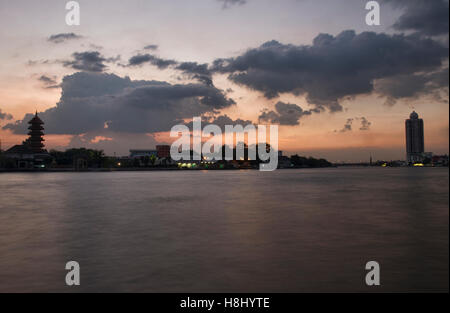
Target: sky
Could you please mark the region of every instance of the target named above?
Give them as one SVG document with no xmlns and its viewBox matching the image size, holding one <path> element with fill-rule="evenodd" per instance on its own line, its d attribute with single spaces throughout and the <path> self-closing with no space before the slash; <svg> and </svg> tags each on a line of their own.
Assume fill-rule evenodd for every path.
<svg viewBox="0 0 450 313">
<path fill-rule="evenodd" d="M 73 146 L 103 149 L 108 154 L 127 155 L 129 149 L 153 148 L 157 143 L 170 143 L 169 131 L 175 124 L 188 123 L 195 116 L 202 116 L 205 123 L 228 124 L 279 124 L 279 148 L 288 155 L 295 154 L 326 158 L 332 161 L 368 161 L 370 154 L 375 159 L 405 159 L 404 121 L 414 109 L 424 119 L 426 151 L 448 155 L 449 131 L 448 72 L 448 0 L 379 0 L 381 25 L 367 26 L 365 0 L 245 0 L 172 0 L 162 1 L 140 0 L 121 1 L 109 0 L 80 0 L 80 26 L 68 26 L 65 21 L 67 11 L 63 0 L 13 1 L 0 0 L 0 139 L 4 150 L 26 139 L 27 122 L 36 110 L 45 122 L 46 148 L 63 150 Z"/>
</svg>

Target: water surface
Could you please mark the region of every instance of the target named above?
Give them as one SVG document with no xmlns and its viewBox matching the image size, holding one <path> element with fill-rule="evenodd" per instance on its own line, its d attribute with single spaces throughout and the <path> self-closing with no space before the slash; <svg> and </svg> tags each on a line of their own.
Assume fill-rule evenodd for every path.
<svg viewBox="0 0 450 313">
<path fill-rule="evenodd" d="M 274 172 L 244 171 L 216 171 L 80 173 L 0 173 L 0 292 L 40 291 L 149 292 L 214 292 L 399 291 L 448 291 L 449 241 L 449 177 L 447 168 L 334 168 L 330 169 L 280 170 Z M 373 259 L 381 264 L 381 287 L 365 287 L 365 263 Z M 65 263 L 71 260 L 79 261 L 81 268 L 81 287 L 65 287 Z"/>
</svg>

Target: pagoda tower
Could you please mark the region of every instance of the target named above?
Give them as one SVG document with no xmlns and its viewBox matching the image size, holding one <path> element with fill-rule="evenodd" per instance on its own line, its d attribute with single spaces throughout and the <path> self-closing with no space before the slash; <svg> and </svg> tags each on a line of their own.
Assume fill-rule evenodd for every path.
<svg viewBox="0 0 450 313">
<path fill-rule="evenodd" d="M 27 128 L 29 129 L 29 134 L 28 132 L 29 137 L 26 141 L 33 153 L 41 153 L 45 152 L 43 148 L 44 148 L 44 143 L 43 145 L 44 137 L 43 139 L 44 134 L 43 132 L 44 128 L 42 125 L 45 123 L 38 117 L 37 110 L 36 113 L 34 117 L 27 123 L 31 125 Z"/>
</svg>

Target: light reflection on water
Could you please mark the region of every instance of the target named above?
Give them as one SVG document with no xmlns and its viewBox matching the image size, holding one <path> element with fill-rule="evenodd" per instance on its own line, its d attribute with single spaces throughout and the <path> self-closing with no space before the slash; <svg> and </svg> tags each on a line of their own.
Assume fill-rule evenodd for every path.
<svg viewBox="0 0 450 313">
<path fill-rule="evenodd" d="M 432 168 L 348 168 L 334 169 L 282 170 L 272 172 L 246 171 L 125 172 L 115 173 L 26 173 L 0 174 L 0 291 L 55 291 L 226 292 L 387 291 L 448 291 L 448 241 L 449 219 L 448 169 Z M 377 260 L 381 266 L 381 287 L 375 290 L 365 286 L 365 262 Z M 81 266 L 81 287 L 65 287 L 65 262 L 77 260 Z"/>
</svg>

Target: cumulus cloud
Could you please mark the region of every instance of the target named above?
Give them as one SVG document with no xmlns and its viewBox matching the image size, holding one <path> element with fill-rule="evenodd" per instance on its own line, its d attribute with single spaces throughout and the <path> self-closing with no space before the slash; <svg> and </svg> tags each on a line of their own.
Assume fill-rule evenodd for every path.
<svg viewBox="0 0 450 313">
<path fill-rule="evenodd" d="M 80 39 L 83 37 L 81 36 L 76 34 L 72 32 L 73 33 L 61 33 L 53 35 L 52 35 L 47 39 L 49 42 L 56 43 L 56 44 L 65 42 L 71 40 Z"/>
<path fill-rule="evenodd" d="M 63 61 L 63 66 L 68 67 L 78 70 L 92 72 L 102 72 L 108 67 L 104 63 L 108 60 L 97 51 L 87 51 L 85 52 L 76 52 L 72 54 L 72 60 Z"/>
<path fill-rule="evenodd" d="M 436 36 L 448 34 L 449 28 L 449 0 L 444 0 L 382 0 L 386 3 L 389 3 L 396 7 L 404 8 L 404 13 L 400 17 L 398 21 L 394 24 L 394 29 L 402 31 L 415 31 L 421 34 L 431 36 Z"/>
<path fill-rule="evenodd" d="M 370 130 L 370 125 L 371 127 L 372 123 L 368 121 L 365 117 L 361 117 L 360 119 L 361 123 L 360 130 L 362 131 L 366 131 Z"/>
<path fill-rule="evenodd" d="M 195 62 L 178 62 L 174 60 L 161 58 L 151 54 L 137 54 L 129 59 L 127 66 L 132 67 L 137 66 L 141 66 L 147 63 L 151 64 L 161 69 L 165 69 L 169 67 L 182 72 L 187 78 L 196 80 L 203 83 L 207 85 L 213 85 L 212 74 L 213 74 L 206 63 L 202 64 Z"/>
<path fill-rule="evenodd" d="M 259 121 L 274 124 L 284 125 L 288 125 L 292 126 L 300 124 L 300 120 L 303 116 L 307 116 L 312 114 L 314 112 L 319 114 L 320 110 L 316 109 L 304 111 L 302 108 L 295 104 L 285 103 L 280 101 L 275 104 L 275 111 L 266 110 L 261 113 L 259 117 Z"/>
<path fill-rule="evenodd" d="M 2 112 L 2 110 L 0 107 L 0 120 L 9 120 L 13 119 L 13 116 L 10 114 Z"/>
<path fill-rule="evenodd" d="M 195 79 L 208 85 L 213 85 L 212 77 L 212 73 L 209 68 L 207 64 L 200 64 L 196 62 L 183 62 L 178 64 L 175 68 L 176 69 L 181 71 L 187 76 L 192 79 Z"/>
<path fill-rule="evenodd" d="M 243 120 L 239 118 L 238 118 L 234 120 L 226 114 L 222 115 L 217 115 L 213 114 L 211 115 L 202 115 L 201 118 L 202 125 L 213 124 L 218 126 L 221 128 L 222 132 L 225 132 L 225 126 L 228 125 L 234 126 L 238 125 L 242 125 L 244 127 L 248 125 L 252 125 L 253 123 L 252 121 L 248 120 Z M 192 120 L 191 122 L 184 124 L 187 125 L 191 130 L 193 126 L 193 124 Z"/>
<path fill-rule="evenodd" d="M 177 64 L 177 62 L 173 60 L 169 60 L 160 58 L 156 56 L 149 54 L 139 54 L 130 58 L 129 61 L 128 66 L 139 66 L 146 63 L 149 63 L 153 65 L 158 67 L 160 69 L 165 69 L 170 66 L 173 65 Z"/>
<path fill-rule="evenodd" d="M 113 74 L 83 72 L 79 72 L 64 78 L 61 84 L 62 92 L 60 101 L 53 107 L 39 114 L 46 124 L 46 133 L 53 134 L 80 134 L 107 129 L 113 132 L 142 133 L 150 133 L 170 130 L 173 125 L 182 123 L 186 119 L 208 113 L 212 113 L 236 104 L 220 90 L 214 87 L 201 84 L 173 85 L 166 82 L 154 81 L 132 81 L 127 76 L 123 78 Z M 7 125 L 2 128 L 22 134 L 27 132 L 27 123 L 33 114 L 27 114 L 22 120 Z"/>
<path fill-rule="evenodd" d="M 357 117 L 353 118 L 348 118 L 342 129 L 338 131 L 336 129 L 335 132 L 342 132 L 340 133 L 351 132 L 353 129 L 353 123 L 358 121 L 360 122 L 360 126 L 359 130 L 362 131 L 366 131 L 370 130 L 372 123 L 367 120 L 367 118 L 363 117 Z"/>
<path fill-rule="evenodd" d="M 261 92 L 269 99 L 277 97 L 281 93 L 288 93 L 306 96 L 308 102 L 320 109 L 327 108 L 331 111 L 339 111 L 343 108 L 338 100 L 363 94 L 368 94 L 374 92 L 374 81 L 378 79 L 390 78 L 402 75 L 411 75 L 418 72 L 429 72 L 439 69 L 448 58 L 448 48 L 440 42 L 414 35 L 391 35 L 368 32 L 357 34 L 353 31 L 344 31 L 336 36 L 321 34 L 315 38 L 312 45 L 303 45 L 299 46 L 271 41 L 264 44 L 257 48 L 251 49 L 238 57 L 214 61 L 212 68 L 215 72 L 229 73 L 229 79 L 236 83 Z"/>
<path fill-rule="evenodd" d="M 227 125 L 231 125 L 233 126 L 237 125 L 241 125 L 244 127 L 253 124 L 252 121 L 248 120 L 243 120 L 239 118 L 234 120 L 225 114 L 226 115 L 220 115 L 215 117 L 211 120 L 208 122 L 215 125 L 217 125 L 223 129 L 225 129 L 226 124 Z"/>
<path fill-rule="evenodd" d="M 344 133 L 342 132 L 347 132 L 352 131 L 353 118 L 348 118 L 345 124 L 341 130 L 340 131 L 340 132 Z"/>
</svg>

